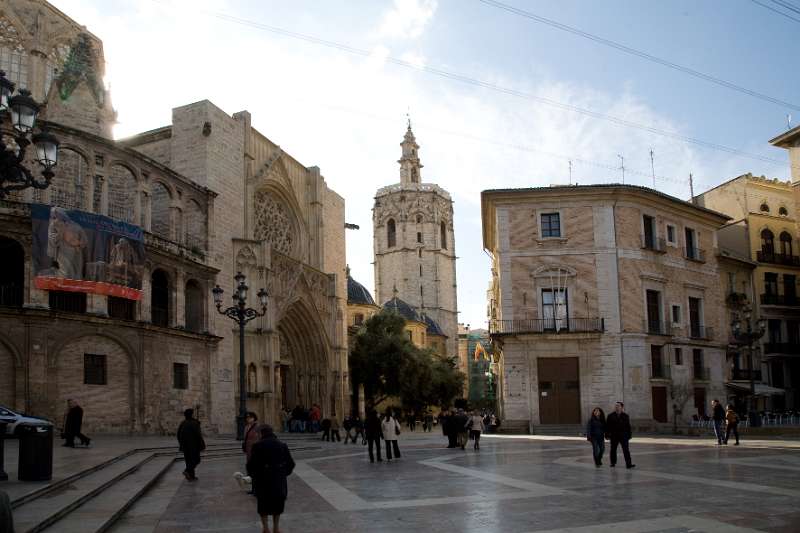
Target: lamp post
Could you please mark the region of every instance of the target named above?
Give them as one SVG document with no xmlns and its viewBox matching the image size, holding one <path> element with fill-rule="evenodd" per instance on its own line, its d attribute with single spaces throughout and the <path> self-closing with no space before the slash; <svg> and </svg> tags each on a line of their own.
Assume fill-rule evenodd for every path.
<svg viewBox="0 0 800 533">
<path fill-rule="evenodd" d="M 753 329 L 752 318 L 752 309 L 748 306 L 742 309 L 742 314 L 743 320 L 736 314 L 731 324 L 734 337 L 741 345 L 747 345 L 748 353 L 749 378 L 750 384 L 750 394 L 748 411 L 748 415 L 751 425 L 755 414 L 755 375 L 753 355 L 755 349 L 754 345 L 764 334 L 766 330 L 766 320 L 762 319 L 757 320 L 755 329 Z"/>
<path fill-rule="evenodd" d="M 266 314 L 268 303 L 268 293 L 263 287 L 258 291 L 257 296 L 261 305 L 261 311 L 246 307 L 246 302 L 248 287 L 245 282 L 247 277 L 239 271 L 235 277 L 236 285 L 233 297 L 234 305 L 222 310 L 222 299 L 224 291 L 218 284 L 212 290 L 214 301 L 217 311 L 238 323 L 239 329 L 239 412 L 236 419 L 237 427 L 237 440 L 244 440 L 244 423 L 246 412 L 245 348 L 244 333 L 246 324 L 250 321 Z"/>
<path fill-rule="evenodd" d="M 14 95 L 15 84 L 5 77 L 5 72 L 0 71 L 0 199 L 5 198 L 10 192 L 27 188 L 46 189 L 54 176 L 52 169 L 57 164 L 59 143 L 56 137 L 45 131 L 36 134 L 32 134 L 40 106 L 30 95 L 26 89 L 21 89 Z M 42 167 L 42 180 L 37 180 L 32 173 L 23 163 L 27 149 L 32 143 L 36 151 L 35 159 Z M 11 127 L 5 124 L 7 117 Z"/>
</svg>

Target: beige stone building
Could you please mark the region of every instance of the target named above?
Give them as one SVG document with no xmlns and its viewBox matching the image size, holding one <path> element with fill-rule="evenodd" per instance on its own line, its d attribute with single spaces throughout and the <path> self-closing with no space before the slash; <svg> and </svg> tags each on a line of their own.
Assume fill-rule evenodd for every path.
<svg viewBox="0 0 800 533">
<path fill-rule="evenodd" d="M 344 200 L 328 187 L 318 167 L 303 165 L 252 126 L 247 111 L 229 115 L 206 100 L 174 109 L 171 125 L 119 141 L 108 140 L 115 116 L 102 83 L 102 43 L 73 21 L 44 1 L 8 0 L 0 3 L 0 67 L 47 104 L 41 116 L 61 142 L 60 159 L 52 185 L 48 190 L 15 194 L 0 204 L 0 247 L 5 253 L 0 276 L 0 367 L 15 370 L 0 374 L 0 403 L 59 420 L 67 397 L 82 401 L 88 431 L 173 432 L 184 408 L 195 406 L 209 432 L 233 432 L 238 392 L 238 335 L 235 323 L 215 312 L 210 289 L 219 283 L 229 303 L 236 271 L 245 273 L 251 290 L 248 304 L 258 307 L 254 292 L 264 286 L 271 295 L 266 316 L 250 323 L 245 333 L 248 408 L 259 412 L 264 420 L 276 422 L 278 407 L 318 403 L 326 414 L 343 411 L 347 394 L 346 286 L 344 232 Z M 46 291 L 34 287 L 31 260 L 31 201 L 103 215 L 144 229 L 146 262 L 140 301 L 76 292 Z"/>
<path fill-rule="evenodd" d="M 724 315 L 717 263 L 716 231 L 728 217 L 646 188 L 626 185 L 591 185 L 484 191 L 482 195 L 483 244 L 492 257 L 492 280 L 489 305 L 490 329 L 500 374 L 499 399 L 505 430 L 534 431 L 537 425 L 585 423 L 595 405 L 609 410 L 620 400 L 638 426 L 672 423 L 676 407 L 686 419 L 695 407 L 700 410 L 714 398 L 724 398 L 726 337 L 720 337 Z"/>
<path fill-rule="evenodd" d="M 754 262 L 753 279 L 753 297 L 748 302 L 752 312 L 753 320 L 762 319 L 767 322 L 767 331 L 758 344 L 758 349 L 754 356 L 753 370 L 758 398 L 757 405 L 760 409 L 780 409 L 800 406 L 800 307 L 797 285 L 800 274 L 800 244 L 798 240 L 796 189 L 793 183 L 745 174 L 707 191 L 696 198 L 698 204 L 729 215 L 733 220 L 718 232 L 720 247 Z M 749 359 L 743 350 L 734 350 L 733 368 L 738 379 L 731 387 L 747 395 L 740 381 L 747 380 L 749 389 Z M 726 288 L 736 284 L 735 292 L 745 294 L 741 287 L 744 280 L 738 278 L 726 282 Z"/>
<path fill-rule="evenodd" d="M 379 302 L 388 302 L 397 297 L 410 306 L 429 323 L 431 335 L 443 334 L 447 338 L 445 349 L 441 354 L 455 358 L 458 354 L 458 340 L 456 263 L 452 201 L 448 193 L 435 184 L 422 182 L 419 149 L 409 123 L 401 146 L 400 183 L 381 188 L 376 194 L 373 215 L 376 297 Z"/>
</svg>

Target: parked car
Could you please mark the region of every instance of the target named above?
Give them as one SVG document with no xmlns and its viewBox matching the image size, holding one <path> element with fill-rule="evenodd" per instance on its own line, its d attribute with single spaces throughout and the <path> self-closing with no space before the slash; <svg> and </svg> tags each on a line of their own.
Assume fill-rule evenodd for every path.
<svg viewBox="0 0 800 533">
<path fill-rule="evenodd" d="M 18 435 L 21 427 L 34 427 L 40 429 L 51 427 L 55 424 L 44 418 L 31 416 L 16 412 L 4 406 L 0 405 L 0 423 L 7 423 L 6 432 L 9 435 Z"/>
</svg>

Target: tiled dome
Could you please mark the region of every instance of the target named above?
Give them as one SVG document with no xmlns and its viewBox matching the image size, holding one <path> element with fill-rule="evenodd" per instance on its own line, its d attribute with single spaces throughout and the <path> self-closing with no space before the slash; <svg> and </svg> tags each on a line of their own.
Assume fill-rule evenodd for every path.
<svg viewBox="0 0 800 533">
<path fill-rule="evenodd" d="M 347 278 L 347 282 L 348 304 L 353 304 L 376 305 L 375 301 L 370 293 L 363 285 L 356 281 L 348 274 Z"/>
<path fill-rule="evenodd" d="M 382 306 L 384 309 L 396 312 L 408 320 L 420 322 L 424 322 L 424 319 L 419 315 L 415 309 L 401 299 L 394 297 Z"/>
</svg>

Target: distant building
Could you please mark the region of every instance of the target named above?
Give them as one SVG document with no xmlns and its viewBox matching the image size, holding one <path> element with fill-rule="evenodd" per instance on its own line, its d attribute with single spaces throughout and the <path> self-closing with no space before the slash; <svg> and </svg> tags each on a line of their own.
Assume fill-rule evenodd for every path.
<svg viewBox="0 0 800 533">
<path fill-rule="evenodd" d="M 492 281 L 489 301 L 490 331 L 500 375 L 500 409 L 506 431 L 534 431 L 539 424 L 584 424 L 595 405 L 608 411 L 621 400 L 637 426 L 654 426 L 674 421 L 673 395 L 682 397 L 682 420 L 705 408 L 712 398 L 725 398 L 727 327 L 723 322 L 723 296 L 719 280 L 716 233 L 729 217 L 644 187 L 625 185 L 590 185 L 483 191 L 482 196 L 483 244 L 492 257 Z"/>
</svg>

